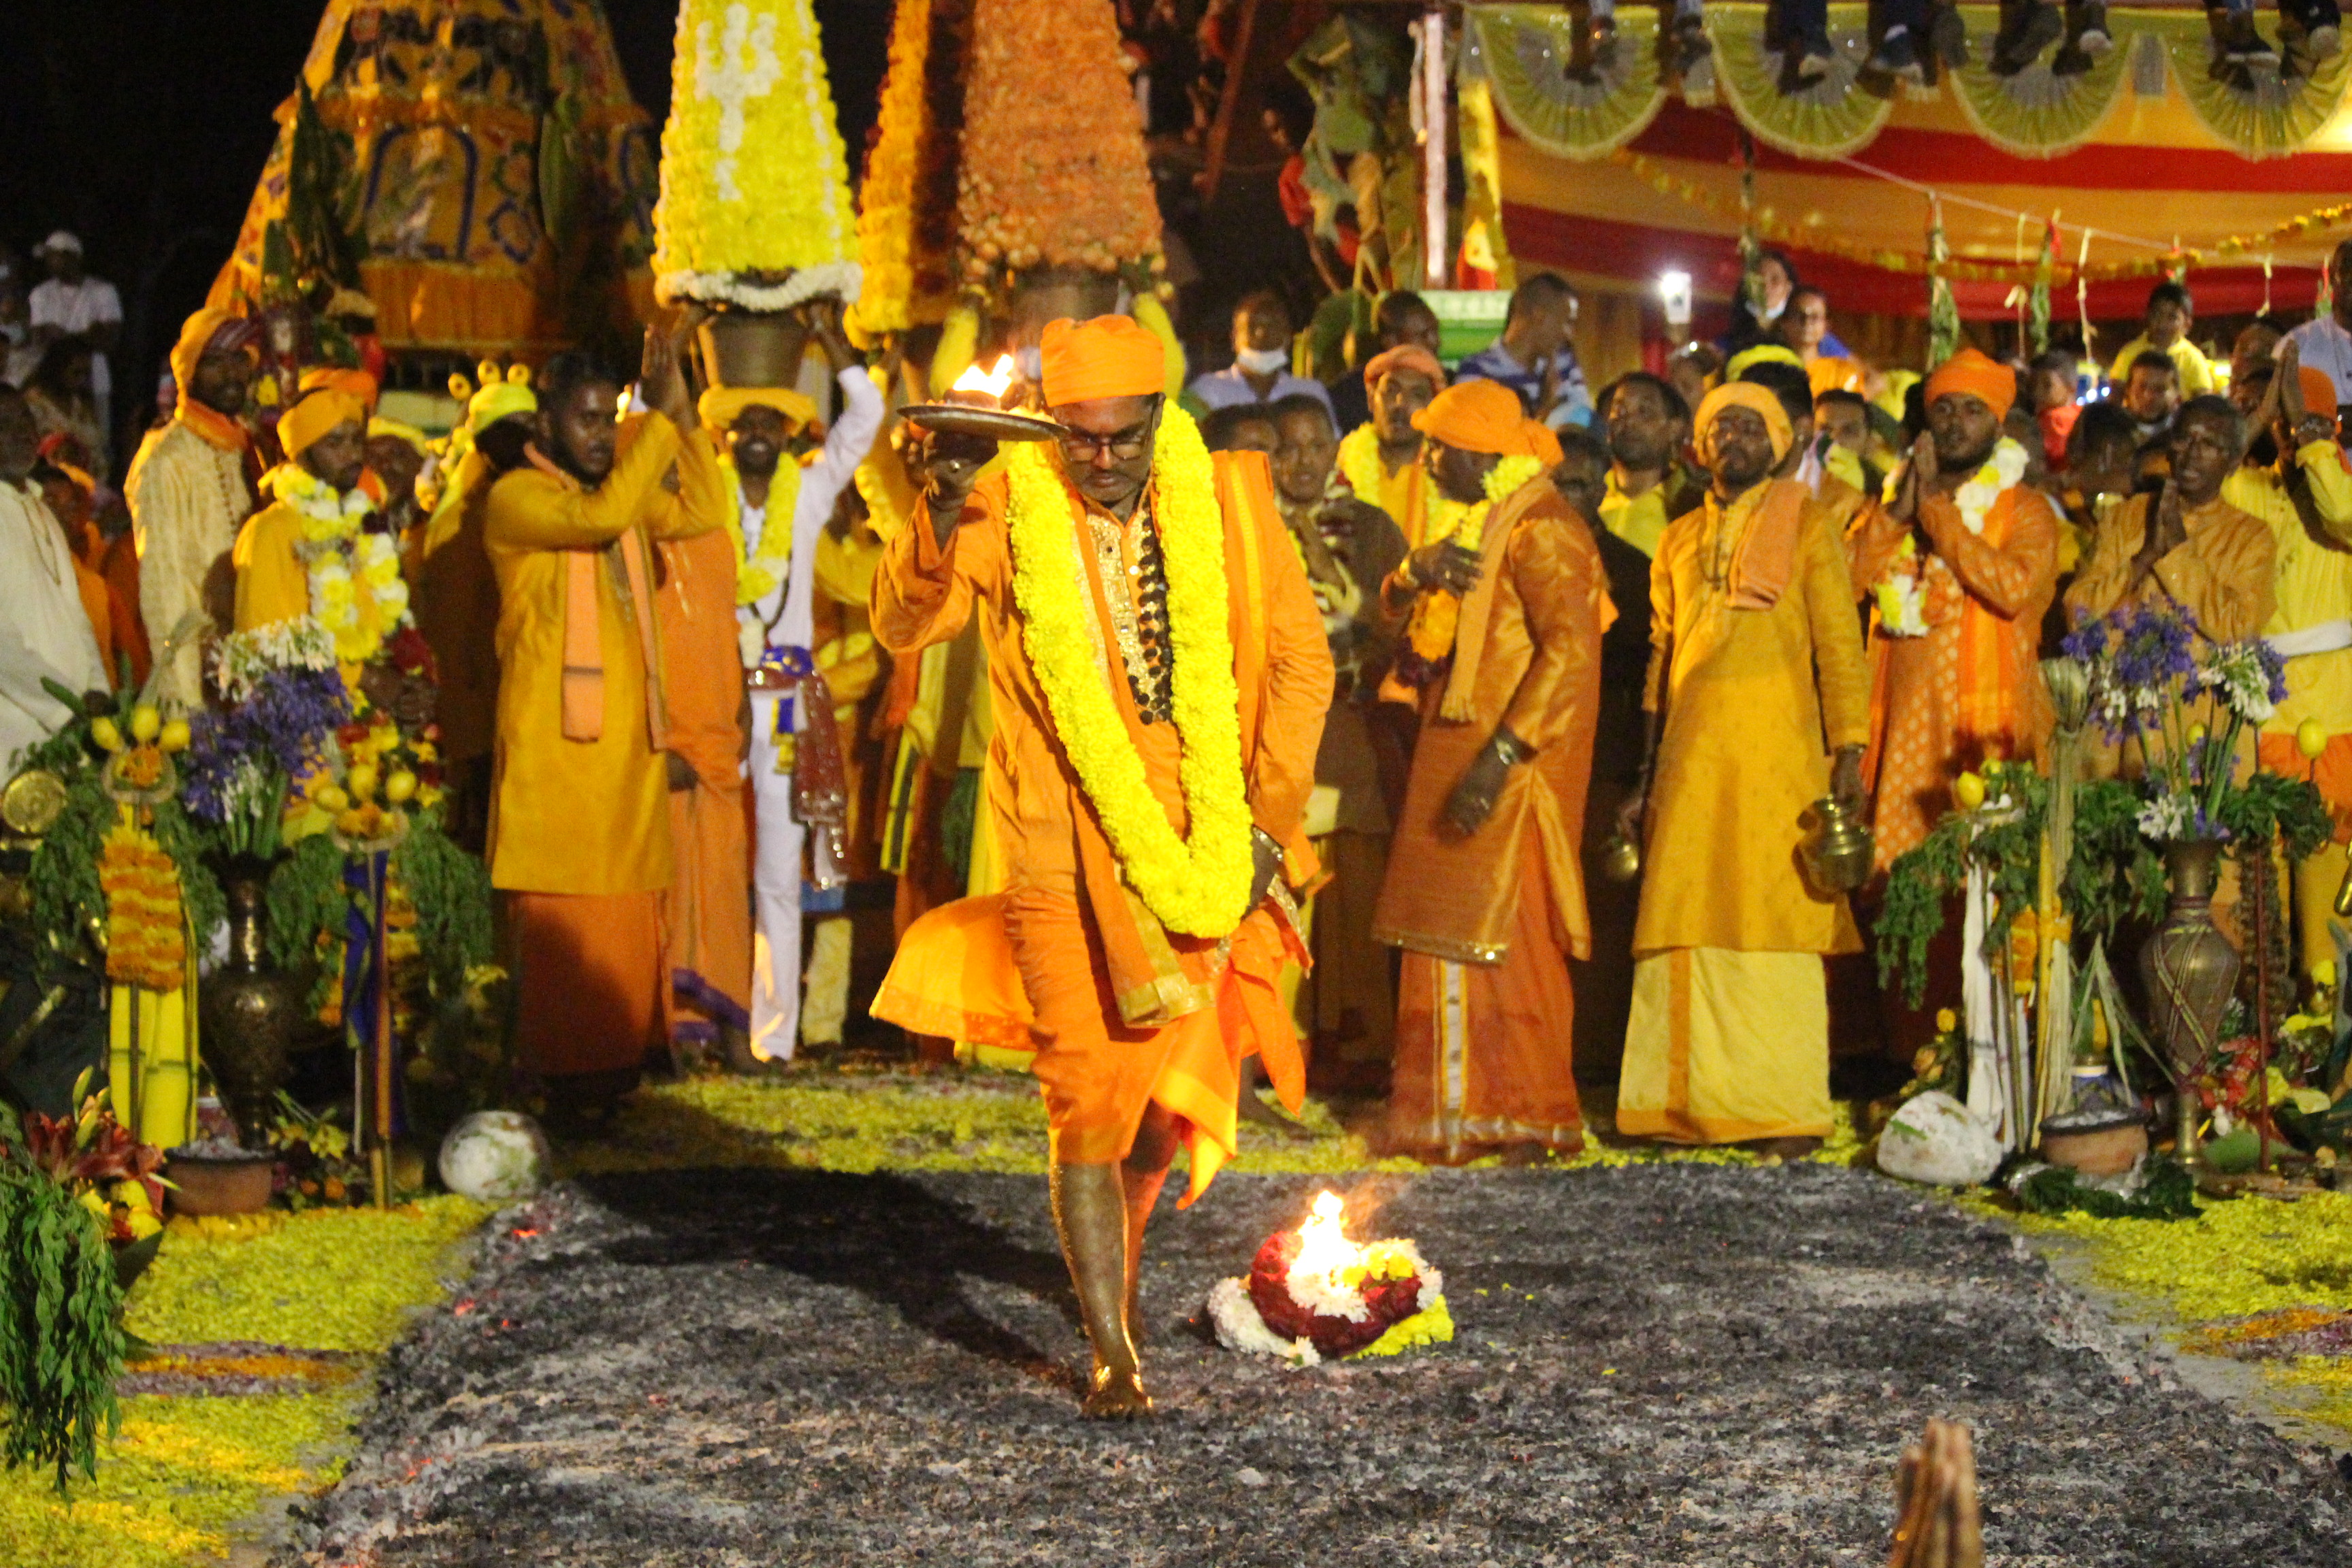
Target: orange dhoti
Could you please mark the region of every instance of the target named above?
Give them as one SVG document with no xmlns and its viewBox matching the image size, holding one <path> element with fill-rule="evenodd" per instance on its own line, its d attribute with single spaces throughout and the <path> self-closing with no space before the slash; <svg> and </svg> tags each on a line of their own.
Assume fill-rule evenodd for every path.
<svg viewBox="0 0 2352 1568">
<path fill-rule="evenodd" d="M 1531 818 L 1517 863 L 1534 872 L 1519 877 L 1507 953 L 1498 963 L 1463 963 L 1409 950 L 1402 954 L 1393 1079 L 1388 1116 L 1388 1137 L 1397 1144 L 1457 1155 L 1476 1146 L 1536 1142 L 1572 1153 L 1582 1146 L 1580 1108 L 1572 1073 L 1573 998 L 1566 955 L 1556 939 L 1549 878 L 1534 870 L 1541 849 Z"/>
<path fill-rule="evenodd" d="M 580 895 L 510 892 L 506 895 L 509 947 L 516 955 L 516 1053 L 524 1071 L 551 1079 L 595 1075 L 625 1089 L 663 1039 L 665 978 L 661 964 L 660 895 L 655 892 Z"/>
<path fill-rule="evenodd" d="M 693 790 L 672 792 L 668 801 L 677 881 L 664 897 L 664 919 L 676 1011 L 670 1037 L 679 1043 L 712 1044 L 721 1026 L 748 1032 L 752 948 L 749 888 L 751 847 L 740 785 L 719 789 L 701 780 Z"/>
</svg>

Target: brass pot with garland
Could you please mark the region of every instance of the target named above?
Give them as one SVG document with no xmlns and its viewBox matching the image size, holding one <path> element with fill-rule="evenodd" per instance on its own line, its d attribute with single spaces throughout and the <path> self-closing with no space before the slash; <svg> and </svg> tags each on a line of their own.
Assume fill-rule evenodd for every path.
<svg viewBox="0 0 2352 1568">
<path fill-rule="evenodd" d="M 2197 1159 L 2200 1100 L 2198 1086 L 2220 1046 L 2223 1015 L 2235 990 L 2240 966 L 2238 951 L 2214 925 L 2210 907 L 2218 881 L 2221 844 L 2213 838 L 2168 842 L 2163 848 L 2170 901 L 2164 921 L 2142 946 L 2137 962 L 2147 997 L 2150 1042 L 2171 1072 L 2176 1098 L 2176 1154 L 2185 1164 Z"/>
</svg>

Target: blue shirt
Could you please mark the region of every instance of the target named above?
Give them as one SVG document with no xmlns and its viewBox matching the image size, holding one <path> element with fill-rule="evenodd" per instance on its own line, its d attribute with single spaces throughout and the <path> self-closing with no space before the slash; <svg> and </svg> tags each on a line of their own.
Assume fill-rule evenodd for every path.
<svg viewBox="0 0 2352 1568">
<path fill-rule="evenodd" d="M 1543 366 L 1529 368 L 1521 364 L 1499 338 L 1485 349 L 1462 360 L 1455 374 L 1456 382 L 1485 378 L 1507 386 L 1518 395 L 1524 405 L 1531 410 L 1542 395 Z M 1594 411 L 1587 381 L 1572 345 L 1563 345 L 1554 359 L 1557 401 L 1545 421 L 1554 428 L 1590 426 Z"/>
<path fill-rule="evenodd" d="M 1291 395 L 1305 395 L 1316 397 L 1338 422 L 1328 390 L 1322 383 L 1285 372 L 1277 375 L 1271 392 L 1262 400 L 1237 367 L 1197 376 L 1186 388 L 1187 394 L 1210 410 L 1262 402 L 1270 405 Z"/>
</svg>

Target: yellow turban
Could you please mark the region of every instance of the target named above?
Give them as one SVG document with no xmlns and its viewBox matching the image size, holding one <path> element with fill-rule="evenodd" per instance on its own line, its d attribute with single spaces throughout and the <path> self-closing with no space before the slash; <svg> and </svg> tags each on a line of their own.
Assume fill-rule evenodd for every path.
<svg viewBox="0 0 2352 1568">
<path fill-rule="evenodd" d="M 1050 408 L 1111 397 L 1156 395 L 1165 391 L 1165 351 L 1160 337 L 1126 316 L 1108 315 L 1079 322 L 1066 318 L 1047 323 L 1040 340 L 1044 399 Z"/>
<path fill-rule="evenodd" d="M 399 439 L 411 447 L 421 456 L 426 455 L 430 447 L 430 440 L 423 430 L 410 424 L 379 416 L 369 418 L 366 433 L 371 439 L 380 437 L 388 437 Z"/>
<path fill-rule="evenodd" d="M 698 410 L 701 424 L 711 429 L 729 429 L 747 408 L 757 405 L 776 411 L 791 427 L 805 426 L 816 417 L 816 407 L 811 399 L 793 389 L 753 386 L 713 387 L 706 391 L 698 400 Z"/>
<path fill-rule="evenodd" d="M 1793 350 L 1777 343 L 1758 343 L 1733 355 L 1727 363 L 1723 373 L 1725 380 L 1737 381 L 1751 365 L 1769 363 L 1783 363 L 1801 369 L 1805 368 L 1803 359 Z"/>
<path fill-rule="evenodd" d="M 354 368 L 315 366 L 302 371 L 298 381 L 298 393 L 305 395 L 322 389 L 332 389 L 346 393 L 357 399 L 363 410 L 372 412 L 377 403 L 379 388 L 375 378 L 364 371 Z"/>
<path fill-rule="evenodd" d="M 251 347 L 258 338 L 258 328 L 237 311 L 207 306 L 190 316 L 167 359 L 175 384 L 184 395 L 193 384 L 198 363 L 205 353 L 216 348 L 235 352 Z"/>
<path fill-rule="evenodd" d="M 1412 420 L 1415 429 L 1444 445 L 1469 451 L 1504 456 L 1529 456 L 1555 467 L 1563 456 L 1556 436 L 1544 425 L 1528 418 L 1517 395 L 1497 382 L 1477 379 L 1458 383 L 1441 393 Z"/>
<path fill-rule="evenodd" d="M 337 387 L 322 387 L 299 395 L 280 416 L 277 426 L 278 437 L 289 458 L 296 458 L 316 442 L 345 423 L 365 426 L 366 412 L 358 396 Z"/>
<path fill-rule="evenodd" d="M 2009 368 L 1971 347 L 1963 349 L 1928 376 L 1924 395 L 1928 407 L 1947 394 L 1964 393 L 1978 397 L 1990 408 L 1996 421 L 2004 418 L 2016 398 L 2016 376 Z"/>
<path fill-rule="evenodd" d="M 1695 419 L 1696 450 L 1702 464 L 1711 468 L 1715 462 L 1714 428 L 1717 416 L 1727 408 L 1742 407 L 1759 415 L 1768 428 L 1775 464 L 1786 457 L 1794 435 L 1788 416 L 1776 394 L 1757 384 L 1731 381 L 1717 386 L 1703 398 Z"/>
</svg>

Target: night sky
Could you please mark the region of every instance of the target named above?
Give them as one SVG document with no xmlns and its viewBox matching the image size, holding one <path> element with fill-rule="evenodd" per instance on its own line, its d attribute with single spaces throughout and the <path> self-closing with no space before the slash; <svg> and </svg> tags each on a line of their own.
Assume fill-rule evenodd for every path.
<svg viewBox="0 0 2352 1568">
<path fill-rule="evenodd" d="M 85 241 L 92 271 L 116 282 L 127 311 L 117 386 L 144 386 L 183 318 L 198 305 L 229 250 L 274 136 L 273 110 L 290 92 L 324 8 L 323 0 L 7 0 L 0 17 L 0 239 L 23 257 L 54 228 L 71 228 Z M 889 0 L 815 0 L 844 135 L 855 164 L 876 111 L 890 11 Z M 668 0 L 604 0 L 624 68 L 639 101 L 658 122 L 667 111 L 676 8 Z"/>
</svg>

